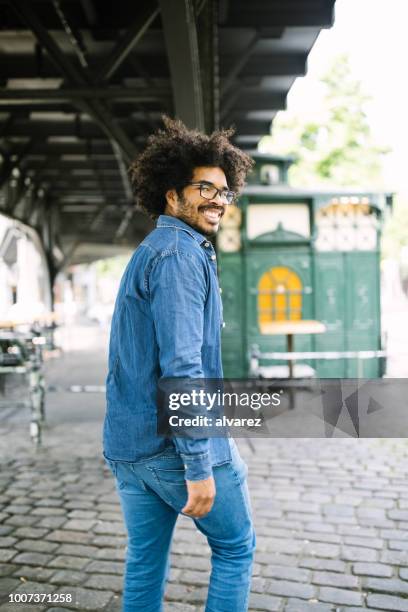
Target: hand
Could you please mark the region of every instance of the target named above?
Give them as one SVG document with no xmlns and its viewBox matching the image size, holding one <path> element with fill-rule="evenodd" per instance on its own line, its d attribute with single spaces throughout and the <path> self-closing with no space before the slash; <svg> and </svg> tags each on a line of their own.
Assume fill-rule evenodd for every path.
<svg viewBox="0 0 408 612">
<path fill-rule="evenodd" d="M 204 480 L 194 481 L 187 480 L 186 482 L 188 494 L 188 499 L 186 505 L 181 511 L 182 513 L 195 518 L 201 518 L 210 512 L 214 502 L 216 491 L 214 479 L 212 476 Z"/>
</svg>

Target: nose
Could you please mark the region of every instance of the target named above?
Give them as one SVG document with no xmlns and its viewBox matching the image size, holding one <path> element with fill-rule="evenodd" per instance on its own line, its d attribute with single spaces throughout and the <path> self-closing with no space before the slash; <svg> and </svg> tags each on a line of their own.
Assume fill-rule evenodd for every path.
<svg viewBox="0 0 408 612">
<path fill-rule="evenodd" d="M 217 192 L 217 193 L 212 199 L 211 197 L 211 202 L 218 204 L 220 203 L 224 208 L 227 204 L 226 200 L 223 198 L 219 192 Z"/>
</svg>

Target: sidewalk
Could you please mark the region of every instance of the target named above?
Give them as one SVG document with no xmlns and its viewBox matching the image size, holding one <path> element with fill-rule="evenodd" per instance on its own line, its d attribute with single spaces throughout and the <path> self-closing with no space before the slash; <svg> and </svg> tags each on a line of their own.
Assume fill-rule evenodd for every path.
<svg viewBox="0 0 408 612">
<path fill-rule="evenodd" d="M 258 539 L 253 586 L 250 604 L 251 610 L 288 612 L 321 611 L 391 610 L 408 611 L 408 442 L 403 439 L 259 439 L 254 441 L 255 454 L 243 439 L 238 442 L 250 469 L 249 481 Z M 64 391 L 73 385 L 104 385 L 106 335 L 98 327 L 73 328 L 69 334 L 70 348 L 62 357 L 47 363 L 47 382 L 57 390 L 47 396 L 47 420 L 43 447 L 37 454 L 31 447 L 28 434 L 28 414 L 21 408 L 0 422 L 0 611 L 85 610 L 104 612 L 119 612 L 125 538 L 113 481 L 101 458 L 100 438 L 104 407 L 104 394 Z M 166 597 L 165 612 L 190 612 L 203 610 L 208 580 L 209 554 L 205 541 L 185 516 L 178 521 L 172 554 L 172 569 Z M 9 593 L 72 594 L 74 603 L 8 604 Z"/>
</svg>

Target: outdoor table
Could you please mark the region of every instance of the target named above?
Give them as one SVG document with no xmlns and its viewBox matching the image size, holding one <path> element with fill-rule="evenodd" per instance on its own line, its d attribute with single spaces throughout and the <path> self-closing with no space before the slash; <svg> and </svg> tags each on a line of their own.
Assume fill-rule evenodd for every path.
<svg viewBox="0 0 408 612">
<path fill-rule="evenodd" d="M 280 321 L 266 322 L 260 324 L 261 333 L 267 335 L 287 335 L 287 352 L 292 353 L 294 349 L 293 344 L 293 336 L 296 334 L 315 334 L 324 333 L 326 330 L 326 326 L 322 322 L 315 320 L 284 320 Z M 293 378 L 294 366 L 294 360 L 288 360 L 289 378 Z"/>
<path fill-rule="evenodd" d="M 28 320 L 23 319 L 19 318 L 6 320 L 0 320 L 0 329 L 12 329 L 16 327 L 25 326 L 31 326 L 37 324 L 45 326 L 54 324 L 59 321 L 60 316 L 56 313 L 52 312 L 48 312 L 40 315 L 35 316 Z"/>
</svg>

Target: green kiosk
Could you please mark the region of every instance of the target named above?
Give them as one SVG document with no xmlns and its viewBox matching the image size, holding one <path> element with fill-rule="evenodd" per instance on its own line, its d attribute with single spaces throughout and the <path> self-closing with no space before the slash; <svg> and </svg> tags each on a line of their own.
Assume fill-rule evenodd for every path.
<svg viewBox="0 0 408 612">
<path fill-rule="evenodd" d="M 313 376 L 328 378 L 380 377 L 384 372 L 384 349 L 381 332 L 380 309 L 380 238 L 382 221 L 387 208 L 392 205 L 392 195 L 383 193 L 314 191 L 291 188 L 287 181 L 287 171 L 294 159 L 252 152 L 256 165 L 237 207 L 231 206 L 225 214 L 217 238 L 218 264 L 224 311 L 223 348 L 224 377 L 237 378 L 259 375 L 268 378 L 305 378 Z"/>
</svg>

